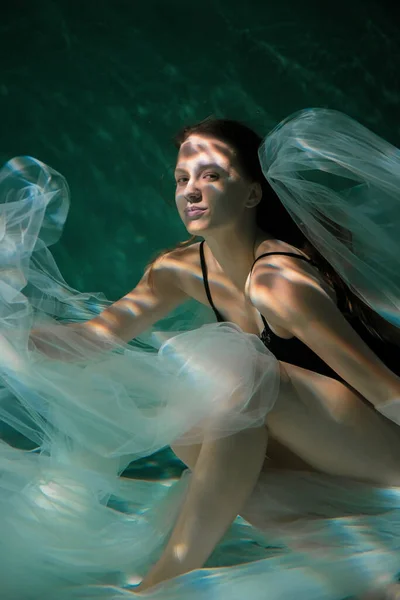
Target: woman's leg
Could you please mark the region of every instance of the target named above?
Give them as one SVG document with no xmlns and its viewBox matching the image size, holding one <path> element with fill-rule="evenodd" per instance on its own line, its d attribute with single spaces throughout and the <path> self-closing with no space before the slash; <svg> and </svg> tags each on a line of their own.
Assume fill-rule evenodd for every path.
<svg viewBox="0 0 400 600">
<path fill-rule="evenodd" d="M 342 383 L 298 367 L 282 363 L 281 368 L 282 375 L 279 397 L 272 411 L 267 417 L 266 422 L 269 430 L 267 456 L 263 470 L 267 471 L 271 468 L 322 472 L 389 486 L 400 484 L 400 427 L 385 418 L 376 411 L 351 389 Z M 173 448 L 177 454 L 189 468 L 194 469 L 201 448 L 201 444 L 194 446 Z"/>
<path fill-rule="evenodd" d="M 400 428 L 377 413 L 352 390 L 342 383 L 303 369 L 281 362 L 281 386 L 276 404 L 266 420 L 266 428 L 250 429 L 220 440 L 187 447 L 175 447 L 177 455 L 194 471 L 182 509 L 168 544 L 160 560 L 139 587 L 139 591 L 182 573 L 202 566 L 235 517 L 241 511 L 252 492 L 265 460 L 266 450 L 267 428 L 282 447 L 290 449 L 290 456 L 299 457 L 304 465 L 323 472 L 386 485 L 400 485 Z"/>
<path fill-rule="evenodd" d="M 273 409 L 267 417 L 266 422 L 271 435 L 316 470 L 331 474 L 345 476 L 384 485 L 400 485 L 400 427 L 380 415 L 355 392 L 343 383 L 292 365 L 281 363 L 281 383 L 279 397 Z"/>
<path fill-rule="evenodd" d="M 173 451 L 180 460 L 188 467 L 192 470 L 194 469 L 199 455 L 201 450 L 202 444 L 195 444 L 191 445 L 187 445 L 183 446 L 179 445 L 172 445 L 171 447 Z"/>
<path fill-rule="evenodd" d="M 280 441 L 274 438 L 269 430 L 268 435 L 268 444 L 263 466 L 263 471 L 271 468 L 276 469 L 308 471 L 314 471 L 315 469 L 286 446 Z M 201 444 L 194 444 L 189 446 L 172 445 L 172 448 L 177 457 L 188 467 L 192 470 L 194 469 L 201 449 Z"/>
<path fill-rule="evenodd" d="M 140 592 L 163 581 L 197 568 L 201 568 L 249 498 L 258 480 L 265 457 L 267 441 L 267 428 L 263 426 L 256 429 L 248 429 L 224 438 L 202 443 L 197 459 L 193 458 L 194 466 L 186 495 L 178 518 L 166 547 L 160 559 L 136 590 Z M 192 462 L 190 456 L 187 462 Z"/>
</svg>

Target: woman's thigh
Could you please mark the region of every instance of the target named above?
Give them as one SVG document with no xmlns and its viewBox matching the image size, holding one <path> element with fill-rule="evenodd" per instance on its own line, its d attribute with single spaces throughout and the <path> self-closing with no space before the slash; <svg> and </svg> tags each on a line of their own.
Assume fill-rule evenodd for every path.
<svg viewBox="0 0 400 600">
<path fill-rule="evenodd" d="M 387 420 L 373 409 L 353 390 L 340 382 L 307 370 L 285 363 L 281 363 L 281 382 L 279 395 L 273 410 L 267 415 L 266 424 L 272 436 L 313 468 L 331 474 L 346 476 L 385 485 L 400 485 L 400 427 Z"/>
</svg>

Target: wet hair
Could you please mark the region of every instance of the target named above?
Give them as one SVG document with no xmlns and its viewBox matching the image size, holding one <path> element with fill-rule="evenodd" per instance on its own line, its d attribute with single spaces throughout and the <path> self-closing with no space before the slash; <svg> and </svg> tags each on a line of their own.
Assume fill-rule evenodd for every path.
<svg viewBox="0 0 400 600">
<path fill-rule="evenodd" d="M 380 337 L 372 323 L 375 313 L 355 296 L 329 263 L 308 240 L 293 220 L 264 176 L 261 167 L 258 155 L 258 151 L 263 139 L 254 131 L 246 125 L 234 120 L 209 118 L 196 124 L 185 127 L 178 132 L 174 139 L 175 147 L 179 150 L 182 144 L 192 135 L 201 135 L 217 139 L 227 144 L 234 150 L 239 167 L 243 175 L 250 181 L 259 183 L 262 191 L 262 198 L 256 208 L 256 223 L 259 229 L 276 239 L 287 243 L 302 251 L 313 261 L 328 284 L 334 287 L 341 311 L 358 317 L 375 336 Z M 177 245 L 175 248 L 189 246 L 197 240 L 197 236 L 191 236 L 189 239 Z M 170 251 L 166 250 L 161 255 Z"/>
</svg>

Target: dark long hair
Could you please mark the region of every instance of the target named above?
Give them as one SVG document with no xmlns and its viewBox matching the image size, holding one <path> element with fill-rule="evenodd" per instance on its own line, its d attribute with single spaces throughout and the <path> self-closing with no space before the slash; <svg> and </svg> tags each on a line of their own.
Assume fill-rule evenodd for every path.
<svg viewBox="0 0 400 600">
<path fill-rule="evenodd" d="M 258 134 L 244 124 L 234 120 L 209 118 L 196 124 L 185 127 L 178 132 L 174 139 L 175 146 L 179 150 L 182 144 L 193 134 L 201 135 L 215 138 L 229 145 L 235 151 L 237 160 L 244 176 L 251 181 L 259 183 L 262 190 L 262 198 L 256 209 L 256 224 L 264 232 L 277 239 L 285 242 L 305 252 L 316 265 L 324 278 L 335 289 L 341 310 L 362 320 L 372 333 L 380 337 L 372 323 L 375 315 L 359 298 L 355 296 L 329 263 L 318 251 L 305 236 L 293 220 L 264 176 L 261 167 L 258 156 L 258 151 L 263 139 Z M 187 240 L 180 243 L 177 247 L 189 246 L 197 240 L 194 235 Z"/>
</svg>

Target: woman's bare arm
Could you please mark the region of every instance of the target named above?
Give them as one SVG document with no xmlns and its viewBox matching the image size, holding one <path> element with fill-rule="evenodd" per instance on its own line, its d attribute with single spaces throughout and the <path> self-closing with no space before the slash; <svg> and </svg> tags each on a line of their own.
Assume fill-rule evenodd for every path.
<svg viewBox="0 0 400 600">
<path fill-rule="evenodd" d="M 298 260 L 288 257 L 272 256 L 259 261 L 255 266 L 249 286 L 248 294 L 253 304 L 271 323 L 284 328 L 306 344 L 352 387 L 376 407 L 400 396 L 400 378 L 387 368 L 365 343 L 346 320 L 325 290 L 313 268 L 306 266 Z"/>
<path fill-rule="evenodd" d="M 103 311 L 100 315 L 82 324 L 86 332 L 92 332 L 101 337 L 106 336 L 115 337 L 125 342 L 132 340 L 160 319 L 165 316 L 188 298 L 180 287 L 177 275 L 166 256 L 159 264 L 155 264 L 151 271 L 147 270 L 142 278 L 134 289 L 122 298 Z"/>
<path fill-rule="evenodd" d="M 39 351 L 50 357 L 65 360 L 84 357 L 86 351 L 89 353 L 112 347 L 120 342 L 128 342 L 140 334 L 179 305 L 188 299 L 180 287 L 177 274 L 173 267 L 173 262 L 165 255 L 160 261 L 156 262 L 151 270 L 147 270 L 135 288 L 122 298 L 114 303 L 97 316 L 85 322 L 58 326 L 57 330 L 53 327 L 34 330 L 31 335 L 31 341 Z"/>
</svg>

